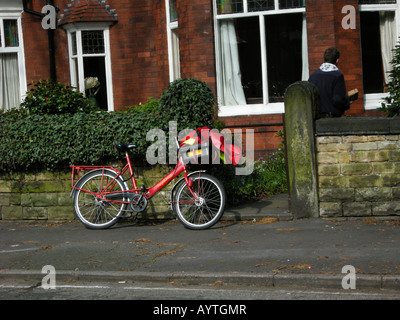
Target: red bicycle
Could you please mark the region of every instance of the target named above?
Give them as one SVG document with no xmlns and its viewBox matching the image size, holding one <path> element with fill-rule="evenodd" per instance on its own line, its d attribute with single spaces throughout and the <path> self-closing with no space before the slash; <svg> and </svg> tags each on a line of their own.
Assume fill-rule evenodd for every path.
<svg viewBox="0 0 400 320">
<path fill-rule="evenodd" d="M 127 212 L 139 213 L 145 210 L 150 199 L 174 179 L 184 172 L 184 177 L 177 181 L 171 191 L 170 197 L 172 209 L 181 223 L 189 229 L 206 229 L 218 222 L 224 212 L 226 197 L 223 185 L 214 177 L 201 170 L 187 173 L 187 164 L 189 159 L 199 159 L 208 157 L 210 149 L 208 143 L 194 144 L 194 138 L 188 137 L 179 145 L 177 138 L 176 141 L 179 148 L 178 160 L 174 169 L 152 187 L 137 186 L 132 163 L 129 156 L 129 151 L 135 148 L 136 144 L 116 144 L 117 149 L 125 153 L 126 165 L 120 170 L 110 166 L 71 166 L 72 170 L 71 176 L 73 205 L 77 218 L 87 227 L 93 229 L 103 229 L 111 227 Z M 90 170 L 86 174 L 79 179 L 79 172 Z M 127 180 L 122 177 L 127 172 L 131 175 Z M 130 179 L 133 188 L 128 187 L 127 183 Z"/>
</svg>

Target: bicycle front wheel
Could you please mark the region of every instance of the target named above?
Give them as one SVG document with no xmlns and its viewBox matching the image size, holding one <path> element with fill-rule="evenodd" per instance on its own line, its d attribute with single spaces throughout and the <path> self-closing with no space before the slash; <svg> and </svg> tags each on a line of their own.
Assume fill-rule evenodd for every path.
<svg viewBox="0 0 400 320">
<path fill-rule="evenodd" d="M 117 174 L 115 171 L 98 169 L 91 172 L 84 176 L 80 182 L 76 186 L 78 189 L 75 194 L 73 202 L 74 204 L 74 209 L 77 217 L 87 228 L 94 229 L 103 229 L 108 228 L 115 224 L 126 209 L 127 205 L 123 202 L 127 200 L 123 198 L 122 192 L 126 190 L 124 182 L 121 178 L 116 178 Z M 115 195 L 110 199 L 101 198 L 99 195 L 105 192 L 111 192 Z M 119 197 L 118 193 L 122 193 Z"/>
<path fill-rule="evenodd" d="M 219 221 L 219 220 L 223 214 L 226 200 L 225 191 L 221 183 L 215 177 L 202 173 L 198 175 L 189 177 L 193 182 L 192 189 L 191 191 L 196 195 L 195 199 L 185 182 L 177 190 L 174 201 L 174 207 L 177 217 L 184 226 L 188 228 L 197 230 L 209 228 Z"/>
</svg>

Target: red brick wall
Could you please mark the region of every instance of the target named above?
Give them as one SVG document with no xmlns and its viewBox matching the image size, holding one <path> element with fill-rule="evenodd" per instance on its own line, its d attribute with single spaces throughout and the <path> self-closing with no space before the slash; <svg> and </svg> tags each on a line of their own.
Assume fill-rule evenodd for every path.
<svg viewBox="0 0 400 320">
<path fill-rule="evenodd" d="M 114 105 L 117 110 L 124 106 L 146 102 L 149 97 L 159 97 L 167 87 L 169 82 L 166 27 L 165 2 L 149 0 L 140 1 L 122 0 L 107 0 L 107 4 L 118 13 L 118 23 L 110 27 L 110 38 L 114 99 Z M 27 82 L 50 78 L 49 56 L 47 32 L 41 26 L 41 18 L 24 12 L 22 20 L 25 50 Z M 56 64 L 57 80 L 66 83 L 70 83 L 67 36 L 66 32 L 60 26 L 55 32 L 56 58 Z M 29 2 L 29 9 L 39 12 L 45 4 L 45 0 Z M 72 1 L 56 0 L 54 4 L 61 9 L 58 19 L 66 7 Z"/>
<path fill-rule="evenodd" d="M 232 130 L 241 128 L 244 136 L 246 129 L 254 129 L 254 145 L 255 161 L 261 157 L 265 158 L 265 154 L 278 148 L 282 141 L 280 137 L 277 136 L 277 132 L 283 128 L 283 115 L 279 114 L 273 114 L 269 115 L 242 116 L 232 117 L 227 117 L 221 118 L 225 123 L 226 127 Z M 246 140 L 243 135 L 243 147 L 246 148 L 245 144 Z"/>
<path fill-rule="evenodd" d="M 321 66 L 324 51 L 329 47 L 336 45 L 335 40 L 333 0 L 327 0 L 323 1 L 319 0 L 306 0 L 306 9 L 307 31 L 308 48 L 310 73 Z"/>
<path fill-rule="evenodd" d="M 208 0 L 199 0 L 193 1 L 181 0 L 177 0 L 178 20 L 179 29 L 178 30 L 180 45 L 181 73 L 182 78 L 195 78 L 207 83 L 216 94 L 215 63 L 214 39 L 212 1 Z"/>
<path fill-rule="evenodd" d="M 23 13 L 22 17 L 23 39 L 25 52 L 26 74 L 28 83 L 42 79 L 46 79 L 50 78 L 49 48 L 48 43 L 48 32 L 41 27 L 41 17 L 26 13 Z M 55 53 L 57 80 L 69 84 L 70 80 L 68 62 L 68 50 L 66 33 L 60 28 L 55 31 L 54 37 L 55 39 Z M 41 12 L 42 8 L 46 3 L 45 1 L 29 1 L 29 9 L 37 12 Z M 63 2 L 59 1 L 56 5 L 63 9 Z"/>
<path fill-rule="evenodd" d="M 165 19 L 165 2 L 148 0 L 139 1 L 123 0 L 108 0 L 107 2 L 113 10 L 115 8 L 118 15 L 118 22 L 110 28 L 111 54 L 114 97 L 115 110 L 124 106 L 147 102 L 148 97 L 153 97 L 157 98 L 166 88 L 169 82 L 168 69 L 168 56 Z"/>
</svg>

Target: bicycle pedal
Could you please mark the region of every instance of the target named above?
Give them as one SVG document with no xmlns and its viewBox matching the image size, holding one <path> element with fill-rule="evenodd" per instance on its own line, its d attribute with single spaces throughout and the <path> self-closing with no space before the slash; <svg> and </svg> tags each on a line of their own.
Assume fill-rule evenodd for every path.
<svg viewBox="0 0 400 320">
<path fill-rule="evenodd" d="M 121 214 L 121 218 L 123 219 L 127 219 L 132 218 L 132 212 L 127 210 L 126 210 L 122 216 Z"/>
</svg>

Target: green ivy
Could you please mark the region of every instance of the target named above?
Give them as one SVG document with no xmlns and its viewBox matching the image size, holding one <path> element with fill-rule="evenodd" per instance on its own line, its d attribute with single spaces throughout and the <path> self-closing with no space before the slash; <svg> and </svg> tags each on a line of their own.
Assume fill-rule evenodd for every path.
<svg viewBox="0 0 400 320">
<path fill-rule="evenodd" d="M 188 128 L 196 129 L 197 127 L 208 126 L 212 126 L 216 105 L 212 90 L 208 87 L 206 83 L 196 79 L 186 78 L 188 79 L 179 79 L 172 82 L 160 98 L 159 108 L 164 117 L 178 122 L 178 131 Z"/>
<path fill-rule="evenodd" d="M 179 131 L 185 128 L 195 129 L 202 126 L 212 126 L 214 113 L 214 100 L 211 89 L 198 80 L 187 79 L 174 81 L 159 100 L 151 98 L 143 105 L 127 107 L 125 111 L 85 113 L 83 111 L 93 111 L 90 106 L 86 104 L 88 100 L 70 87 L 49 81 L 40 81 L 35 85 L 36 89 L 29 92 L 22 109 L 0 114 L 0 172 L 10 172 L 65 169 L 72 164 L 98 165 L 119 159 L 120 155 L 114 146 L 118 142 L 136 143 L 138 147 L 134 151 L 134 156 L 144 161 L 147 149 L 153 142 L 146 140 L 147 131 L 157 128 L 168 128 L 170 121 L 177 121 Z M 55 97 L 58 91 L 60 97 Z M 58 101 L 62 104 L 57 106 Z"/>
<path fill-rule="evenodd" d="M 134 157 L 143 158 L 150 143 L 146 141 L 146 133 L 150 130 L 166 123 L 154 114 L 121 112 L 102 112 L 89 114 L 81 113 L 74 114 L 32 115 L 20 112 L 0 114 L 0 172 L 10 172 L 48 170 L 56 170 L 68 168 L 70 164 L 100 165 L 121 158 L 113 144 L 120 142 L 126 142 L 138 144 Z"/>
</svg>

